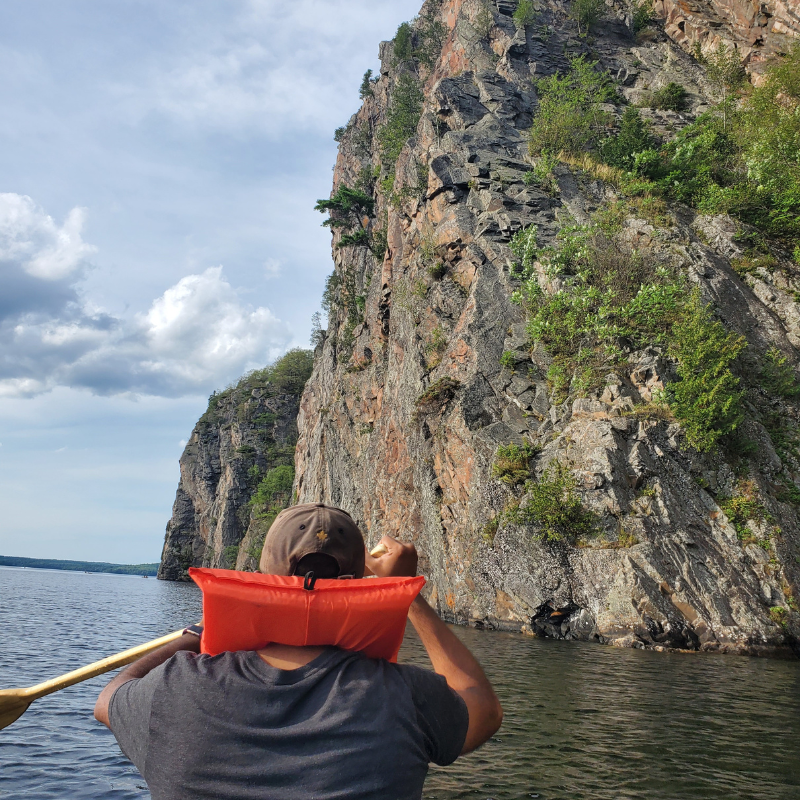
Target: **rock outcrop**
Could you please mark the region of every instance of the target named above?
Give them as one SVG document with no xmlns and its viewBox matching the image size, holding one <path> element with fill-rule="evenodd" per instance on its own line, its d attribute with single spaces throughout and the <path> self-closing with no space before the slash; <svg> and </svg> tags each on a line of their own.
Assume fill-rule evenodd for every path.
<svg viewBox="0 0 800 800">
<path fill-rule="evenodd" d="M 792 39 L 800 35 L 800 2 L 789 0 L 656 0 L 655 7 L 665 21 L 665 31 L 672 39 L 690 53 L 698 44 L 703 52 L 709 52 L 724 44 L 737 50 L 749 71 L 759 74 L 770 56 L 786 51 Z"/>
<path fill-rule="evenodd" d="M 257 505 L 259 486 L 278 469 L 289 470 L 288 482 L 291 486 L 291 466 L 297 438 L 296 422 L 300 394 L 310 371 L 310 355 L 305 351 L 292 351 L 274 367 L 247 375 L 234 386 L 211 396 L 208 409 L 197 423 L 180 458 L 181 476 L 170 521 L 167 526 L 158 577 L 167 580 L 188 580 L 187 569 L 192 566 L 245 569 L 256 569 L 264 536 L 277 510 L 291 500 L 290 492 L 276 492 L 265 505 Z"/>
<path fill-rule="evenodd" d="M 517 28 L 511 18 L 515 3 L 449 0 L 426 6 L 415 30 L 426 24 L 436 51 L 411 63 L 390 42 L 381 43 L 381 76 L 366 86 L 364 103 L 342 134 L 333 187 L 361 187 L 376 203 L 359 222 L 359 240 L 339 248 L 345 227 L 334 228 L 334 278 L 329 284 L 330 316 L 300 406 L 295 468 L 298 501 L 326 501 L 348 508 L 373 543 L 384 533 L 416 542 L 432 601 L 446 618 L 462 623 L 628 646 L 787 654 L 800 636 L 800 539 L 795 508 L 778 489 L 798 476 L 795 457 L 776 448 L 755 408 L 768 404 L 775 417 L 797 427 L 797 405 L 749 384 L 742 430 L 754 445 L 746 463 L 690 449 L 680 426 L 658 405 L 659 391 L 674 376 L 661 348 L 630 352 L 626 366 L 609 373 L 600 389 L 565 401 L 545 378 L 550 356 L 529 340 L 522 310 L 510 300 L 517 287 L 509 243 L 513 233 L 534 224 L 540 242 L 551 243 L 566 220 L 582 223 L 615 199 L 614 190 L 588 172 L 562 164 L 547 189 L 530 183 L 527 135 L 539 102 L 532 80 L 568 68 L 567 56 L 589 51 L 614 78 L 628 102 L 676 80 L 689 92 L 687 111 L 644 111 L 658 132 L 675 132 L 710 104 L 704 72 L 682 48 L 720 34 L 754 49 L 776 50 L 796 25 L 796 9 L 788 4 L 733 2 L 662 2 L 671 39 L 657 31 L 636 41 L 621 10 L 594 29 L 592 41 L 579 37 L 561 2 L 535 4 L 539 15 L 528 28 Z M 758 371 L 757 358 L 776 347 L 796 370 L 800 343 L 797 270 L 787 258 L 771 271 L 755 269 L 743 280 L 730 266 L 743 253 L 739 228 L 726 217 L 708 217 L 677 207 L 660 220 L 630 211 L 623 223 L 623 238 L 683 272 L 725 323 L 749 341 L 741 370 Z M 583 504 L 599 522 L 596 534 L 577 540 L 544 541 L 533 526 L 512 523 L 504 512 L 520 497 L 492 471 L 499 447 L 515 443 L 536 453 L 530 467 L 539 479 L 555 461 L 569 466 Z M 386 172 L 386 134 L 393 94 L 410 71 L 421 78 L 422 110 L 415 131 Z M 723 499 L 742 496 L 760 511 L 742 523 Z"/>
</svg>

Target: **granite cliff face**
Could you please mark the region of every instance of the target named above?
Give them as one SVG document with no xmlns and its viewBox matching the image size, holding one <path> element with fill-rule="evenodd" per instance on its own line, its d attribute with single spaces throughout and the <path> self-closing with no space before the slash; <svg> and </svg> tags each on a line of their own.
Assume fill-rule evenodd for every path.
<svg viewBox="0 0 800 800">
<path fill-rule="evenodd" d="M 529 24 L 514 24 L 515 0 L 426 2 L 418 19 L 380 46 L 381 75 L 364 77 L 362 108 L 336 136 L 341 141 L 331 200 L 319 205 L 332 216 L 334 271 L 326 289 L 327 331 L 318 330 L 313 372 L 299 400 L 311 363 L 286 373 L 257 372 L 212 399 L 181 457 L 181 476 L 158 577 L 184 581 L 189 565 L 252 569 L 274 513 L 293 500 L 338 503 L 353 514 L 372 543 L 385 533 L 416 541 L 431 600 L 444 617 L 461 623 L 628 646 L 780 654 L 796 649 L 800 631 L 800 536 L 796 518 L 800 488 L 800 439 L 796 384 L 800 338 L 800 277 L 790 255 L 776 243 L 768 256 L 752 254 L 758 233 L 726 216 L 624 198 L 611 173 L 581 159 L 562 159 L 547 172 L 529 154 L 528 133 L 541 105 L 534 79 L 567 72 L 571 57 L 585 55 L 613 77 L 619 98 L 603 107 L 618 130 L 623 101 L 637 106 L 653 132 L 666 142 L 719 99 L 718 89 L 690 54 L 733 47 L 758 85 L 770 55 L 785 51 L 799 30 L 797 4 L 766 0 L 656 1 L 657 21 L 634 37 L 632 7 L 611 4 L 588 36 L 579 34 L 566 2 L 531 2 Z M 604 214 L 617 220 L 608 262 L 654 266 L 681 276 L 732 334 L 748 341 L 734 368 L 744 391 L 737 440 L 699 452 L 662 398 L 678 378 L 675 359 L 665 341 L 622 342 L 623 357 L 579 391 L 553 380 L 554 352 L 533 340 L 524 308 L 512 301 L 521 291 L 519 232 L 534 231 L 537 247 L 564 247 L 564 233 L 594 223 Z M 556 530 L 519 514 L 555 476 L 566 523 Z M 557 293 L 567 281 L 538 256 L 529 265 L 546 295 Z M 687 91 L 682 110 L 657 110 L 650 98 L 675 81 Z"/>
<path fill-rule="evenodd" d="M 761 72 L 767 59 L 786 46 L 786 38 L 800 36 L 800 4 L 794 0 L 673 0 L 656 0 L 656 9 L 663 18 L 665 32 L 686 51 L 692 52 L 698 44 L 704 52 L 709 52 L 722 43 L 737 49 L 748 69 L 757 74 Z"/>
<path fill-rule="evenodd" d="M 347 211 L 333 228 L 335 273 L 326 293 L 329 317 L 300 406 L 295 467 L 297 500 L 337 503 L 350 511 L 373 543 L 384 533 L 415 541 L 432 600 L 445 618 L 473 625 L 630 646 L 787 654 L 800 636 L 800 540 L 795 506 L 785 500 L 800 466 L 785 437 L 769 436 L 765 421 L 780 419 L 781 431 L 797 431 L 797 401 L 767 392 L 755 379 L 768 352 L 796 371 L 800 344 L 799 276 L 788 254 L 743 276 L 731 268 L 747 256 L 741 226 L 725 216 L 705 216 L 680 205 L 656 214 L 627 205 L 617 237 L 625 246 L 681 273 L 728 329 L 749 342 L 736 367 L 744 379 L 746 455 L 733 458 L 718 447 L 704 454 L 687 445 L 685 432 L 659 401 L 676 372 L 663 346 L 630 347 L 623 365 L 609 371 L 598 388 L 564 395 L 546 379 L 552 355 L 529 337 L 524 312 L 510 300 L 520 286 L 509 245 L 515 232 L 535 226 L 538 243 L 552 244 L 564 226 L 587 223 L 619 198 L 616 190 L 596 173 L 563 163 L 553 168 L 549 185 L 531 181 L 527 134 L 539 104 L 533 80 L 568 69 L 568 57 L 587 53 L 616 79 L 619 93 L 631 104 L 673 81 L 688 90 L 684 111 L 641 110 L 656 132 L 668 138 L 707 108 L 713 95 L 703 70 L 687 53 L 697 40 L 708 49 L 725 40 L 747 50 L 750 68 L 760 66 L 760 53 L 785 49 L 798 21 L 796 4 L 735 0 L 660 3 L 667 24 L 634 39 L 628 9 L 612 7 L 588 39 L 579 35 L 562 2 L 535 3 L 535 21 L 520 29 L 511 19 L 517 3 L 449 0 L 426 4 L 411 30 L 380 46 L 381 73 L 362 87 L 363 106 L 338 135 L 341 142 L 333 188 L 356 187 L 372 199 Z M 547 541 L 539 527 L 514 521 L 508 510 L 526 499 L 496 465 L 499 449 L 515 443 L 534 479 L 544 480 L 557 463 L 572 474 L 580 502 L 596 522 L 592 535 Z M 414 106 L 414 84 L 422 89 L 420 118 L 397 156 L 387 131 L 401 126 L 402 102 Z"/>
</svg>

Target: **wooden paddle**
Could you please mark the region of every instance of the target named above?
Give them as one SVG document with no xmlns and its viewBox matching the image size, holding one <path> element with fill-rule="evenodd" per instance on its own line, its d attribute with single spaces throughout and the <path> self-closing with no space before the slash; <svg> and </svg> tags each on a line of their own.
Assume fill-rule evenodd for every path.
<svg viewBox="0 0 800 800">
<path fill-rule="evenodd" d="M 46 695 L 128 664 L 149 653 L 181 637 L 184 630 L 180 630 L 98 661 L 58 677 L 27 688 L 0 690 L 0 730 L 10 725 L 22 715 L 34 700 Z"/>
</svg>

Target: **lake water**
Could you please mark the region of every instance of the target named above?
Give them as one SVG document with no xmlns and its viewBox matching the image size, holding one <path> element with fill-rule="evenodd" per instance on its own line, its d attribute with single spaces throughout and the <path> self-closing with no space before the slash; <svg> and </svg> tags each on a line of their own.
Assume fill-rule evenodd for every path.
<svg viewBox="0 0 800 800">
<path fill-rule="evenodd" d="M 708 655 L 662 654 L 456 628 L 457 632 L 477 655 L 495 685 L 505 710 L 505 722 L 495 738 L 449 768 L 432 768 L 426 785 L 425 800 L 506 800 L 528 798 L 571 800 L 798 800 L 800 796 L 800 663 Z M 0 688 L 27 686 L 192 623 L 200 617 L 200 593 L 193 585 L 173 584 L 138 577 L 0 568 Z M 0 799 L 149 798 L 143 779 L 120 752 L 111 733 L 91 717 L 95 697 L 108 678 L 101 677 L 37 700 L 15 724 L 0 732 Z M 409 633 L 400 659 L 426 665 L 427 659 L 415 635 Z"/>
</svg>

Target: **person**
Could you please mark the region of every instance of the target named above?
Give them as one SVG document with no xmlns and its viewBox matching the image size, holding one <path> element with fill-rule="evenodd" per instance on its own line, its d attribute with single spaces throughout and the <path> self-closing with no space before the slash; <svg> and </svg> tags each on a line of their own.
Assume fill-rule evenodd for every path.
<svg viewBox="0 0 800 800">
<path fill-rule="evenodd" d="M 256 800 L 409 800 L 420 798 L 429 763 L 445 765 L 480 746 L 499 729 L 502 719 L 501 704 L 477 660 L 420 595 L 412 603 L 408 616 L 430 658 L 433 670 L 375 659 L 333 647 L 294 647 L 271 642 L 258 651 L 227 652 L 214 656 L 199 654 L 199 637 L 188 629 L 181 638 L 129 665 L 102 690 L 95 705 L 95 717 L 111 729 L 124 753 L 142 773 L 154 800 Z M 259 570 L 268 574 L 303 575 L 313 571 L 317 578 L 416 575 L 418 558 L 414 545 L 383 536 L 384 554 L 373 558 L 366 551 L 360 530 L 347 512 L 321 504 L 303 504 L 284 509 L 271 526 L 264 544 Z"/>
</svg>

